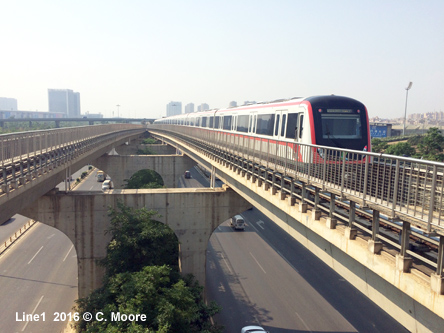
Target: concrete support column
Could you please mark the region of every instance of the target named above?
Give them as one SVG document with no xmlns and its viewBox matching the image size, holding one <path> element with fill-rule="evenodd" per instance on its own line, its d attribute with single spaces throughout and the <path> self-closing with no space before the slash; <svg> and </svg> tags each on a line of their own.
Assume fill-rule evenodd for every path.
<svg viewBox="0 0 444 333">
<path fill-rule="evenodd" d="M 410 272 L 410 269 L 413 262 L 412 258 L 407 256 L 407 251 L 409 247 L 410 225 L 411 224 L 407 222 L 403 222 L 402 229 L 402 231 L 400 235 L 401 241 L 401 249 L 400 253 L 396 256 L 396 266 L 398 270 L 405 272 Z"/>
<path fill-rule="evenodd" d="M 215 188 L 216 174 L 216 168 L 213 166 L 212 165 L 211 171 L 210 184 L 210 188 Z"/>
<path fill-rule="evenodd" d="M 315 190 L 314 207 L 312 211 L 312 219 L 315 220 L 320 220 L 321 215 L 321 211 L 318 207 L 319 203 L 319 195 L 320 189 L 316 187 Z"/>
<path fill-rule="evenodd" d="M 107 193 L 93 194 L 89 192 L 53 192 L 41 197 L 30 206 L 19 213 L 54 227 L 64 232 L 73 243 L 77 252 L 78 262 L 78 269 L 79 297 L 85 297 L 93 290 L 101 286 L 104 269 L 98 265 L 96 261 L 105 257 L 107 246 L 112 236 L 104 231 L 111 229 L 108 213 L 109 207 L 116 208 L 119 201 L 135 209 L 145 207 L 156 211 L 162 216 L 157 219 L 170 226 L 175 233 L 180 244 L 179 263 L 183 274 L 192 273 L 201 285 L 205 286 L 205 267 L 207 243 L 212 233 L 217 226 L 229 218 L 248 209 L 252 206 L 232 190 L 225 186 L 214 189 L 183 189 L 129 190 L 112 190 Z"/>
<path fill-rule="evenodd" d="M 306 184 L 304 183 L 302 183 L 302 190 L 301 197 L 301 201 L 299 205 L 299 212 L 304 213 L 308 212 L 307 211 L 308 204 L 305 202 L 306 194 Z"/>
<path fill-rule="evenodd" d="M 435 273 L 431 275 L 431 290 L 439 295 L 444 295 L 444 240 L 444 236 L 440 236 L 440 239 L 438 249 L 437 268 Z"/>
<path fill-rule="evenodd" d="M 379 254 L 382 249 L 382 242 L 381 242 L 377 240 L 377 236 L 379 233 L 379 218 L 380 214 L 378 210 L 373 210 L 372 229 L 372 237 L 373 238 L 368 241 L 368 248 L 370 252 L 375 254 Z"/>
<path fill-rule="evenodd" d="M 356 207 L 355 202 L 351 201 L 350 200 L 349 209 L 349 223 L 348 227 L 345 228 L 345 237 L 348 239 L 353 240 L 356 238 L 357 232 L 357 228 L 353 227 L 353 223 L 355 220 L 355 211 Z"/>
<path fill-rule="evenodd" d="M 332 193 L 331 192 L 330 208 L 329 217 L 327 218 L 326 225 L 329 229 L 334 229 L 336 228 L 337 220 L 334 216 L 335 210 L 335 201 L 336 195 Z"/>
</svg>

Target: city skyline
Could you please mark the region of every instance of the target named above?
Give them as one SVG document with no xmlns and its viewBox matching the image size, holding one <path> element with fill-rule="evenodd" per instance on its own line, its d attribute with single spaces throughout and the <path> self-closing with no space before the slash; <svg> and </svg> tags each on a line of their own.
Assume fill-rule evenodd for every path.
<svg viewBox="0 0 444 333">
<path fill-rule="evenodd" d="M 69 87 L 82 93 L 82 113 L 101 113 L 109 118 L 119 112 L 122 117 L 157 118 L 165 114 L 165 104 L 172 100 L 204 101 L 214 108 L 225 108 L 231 100 L 243 101 L 247 100 L 266 101 L 291 97 L 335 94 L 355 98 L 366 105 L 370 116 L 403 117 L 405 108 L 405 89 L 412 80 L 413 86 L 409 92 L 407 114 L 439 111 L 444 110 L 444 25 L 444 1 L 432 0 L 424 3 L 395 0 L 388 2 L 382 0 L 357 2 L 346 0 L 329 3 L 322 1 L 309 2 L 282 0 L 271 2 L 244 1 L 240 2 L 228 0 L 222 4 L 193 0 L 185 4 L 181 1 L 149 2 L 135 0 L 128 3 L 89 2 L 81 0 L 71 7 L 63 3 L 46 0 L 39 3 L 26 0 L 20 3 L 8 2 L 1 5 L 3 16 L 0 27 L 5 32 L 3 45 L 14 52 L 3 52 L 0 56 L 0 96 L 17 99 L 20 110 L 48 111 L 46 91 L 49 87 Z"/>
</svg>

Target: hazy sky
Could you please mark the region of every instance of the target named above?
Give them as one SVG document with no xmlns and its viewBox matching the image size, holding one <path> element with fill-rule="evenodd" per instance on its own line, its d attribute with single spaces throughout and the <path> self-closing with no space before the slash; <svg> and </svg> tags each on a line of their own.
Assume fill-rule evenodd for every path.
<svg viewBox="0 0 444 333">
<path fill-rule="evenodd" d="M 251 0 L 196 1 L 190 0 L 63 1 L 57 0 L 1 1 L 0 9 L 0 97 L 17 98 L 19 110 L 48 111 L 47 88 L 71 89 L 80 93 L 82 112 L 101 113 L 107 116 L 117 115 L 117 104 L 121 105 L 119 115 L 151 118 L 165 115 L 167 102 L 181 101 L 182 105 L 206 103 L 212 108 L 224 108 L 233 100 L 240 104 L 247 100 L 263 101 L 300 96 L 335 94 L 356 98 L 366 105 L 371 117 L 404 117 L 406 86 L 413 81 L 408 100 L 408 113 L 444 111 L 444 0 L 438 0 L 353 0 L 347 1 Z"/>
</svg>

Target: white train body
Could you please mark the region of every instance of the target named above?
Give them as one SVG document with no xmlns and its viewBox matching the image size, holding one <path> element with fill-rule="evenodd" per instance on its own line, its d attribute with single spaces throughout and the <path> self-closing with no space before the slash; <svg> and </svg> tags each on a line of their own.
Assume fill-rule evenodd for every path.
<svg viewBox="0 0 444 333">
<path fill-rule="evenodd" d="M 267 154 L 273 156 L 304 162 L 320 161 L 323 157 L 322 150 L 304 149 L 304 144 L 317 145 L 362 151 L 370 151 L 370 135 L 367 111 L 363 104 L 351 98 L 331 95 L 332 96 L 320 96 L 246 105 L 238 107 L 183 114 L 155 120 L 154 125 L 166 125 L 170 129 L 176 129 L 179 133 L 183 128 L 188 128 L 187 133 L 197 138 L 207 140 L 217 145 L 237 147 L 241 151 L 252 156 Z"/>
</svg>

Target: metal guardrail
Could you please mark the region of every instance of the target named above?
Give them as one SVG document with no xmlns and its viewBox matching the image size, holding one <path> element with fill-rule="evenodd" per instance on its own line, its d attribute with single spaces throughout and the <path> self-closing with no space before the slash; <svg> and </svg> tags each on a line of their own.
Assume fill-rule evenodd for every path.
<svg viewBox="0 0 444 333">
<path fill-rule="evenodd" d="M 363 206 L 372 206 L 383 212 L 393 219 L 410 222 L 428 233 L 436 231 L 440 234 L 444 234 L 444 176 L 444 163 L 360 151 L 298 143 L 279 144 L 275 139 L 253 137 L 231 133 L 223 135 L 219 132 L 182 126 L 166 125 L 149 125 L 148 129 L 167 131 L 185 136 L 192 140 L 199 140 L 203 144 L 222 153 L 232 154 L 256 164 L 296 179 L 302 180 L 328 191 L 353 200 Z"/>
<path fill-rule="evenodd" d="M 15 232 L 8 237 L 4 242 L 0 243 L 0 255 L 2 254 L 24 234 L 33 226 L 35 225 L 36 221 L 35 221 L 31 219 L 21 227 Z"/>
<path fill-rule="evenodd" d="M 141 125 L 125 124 L 111 124 L 109 125 L 102 125 L 84 126 L 45 130 L 22 132 L 6 134 L 0 135 L 0 152 L 1 166 L 3 167 L 7 164 L 42 153 L 51 151 L 69 144 L 87 140 L 99 136 L 128 129 L 144 128 L 145 126 Z"/>
<path fill-rule="evenodd" d="M 109 124 L 105 125 L 98 125 L 23 132 L 0 135 L 0 181 L 1 191 L 4 193 L 16 188 L 20 185 L 32 180 L 42 173 L 52 170 L 55 166 L 68 161 L 75 156 L 87 151 L 101 142 L 105 140 L 110 140 L 110 136 L 116 133 L 121 133 L 130 132 L 136 130 L 144 129 L 146 126 L 142 125 L 128 124 Z"/>
</svg>

